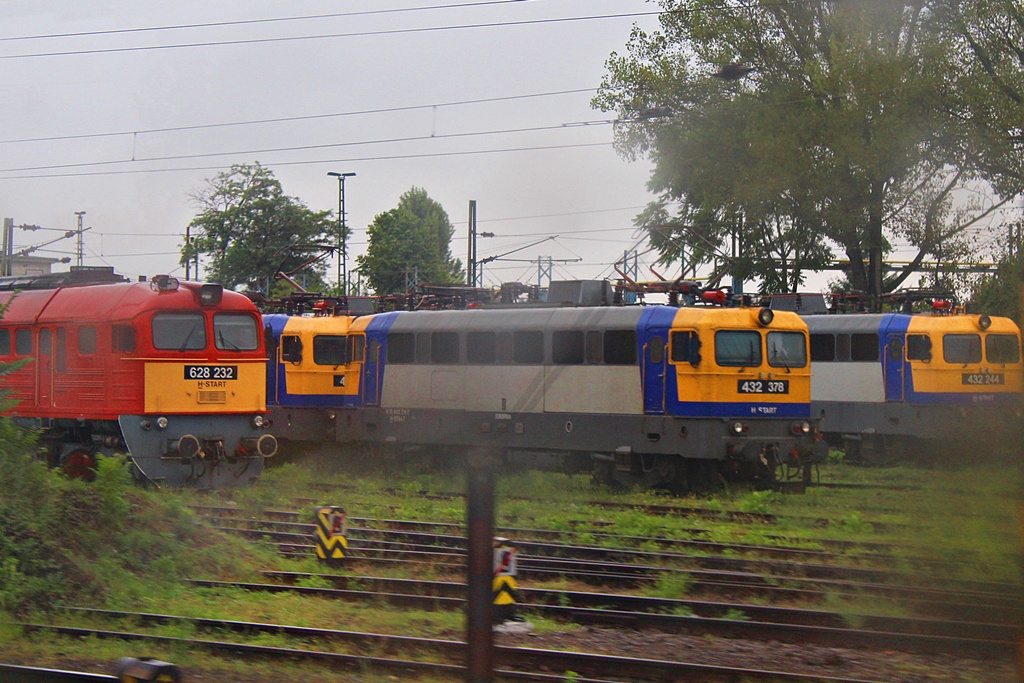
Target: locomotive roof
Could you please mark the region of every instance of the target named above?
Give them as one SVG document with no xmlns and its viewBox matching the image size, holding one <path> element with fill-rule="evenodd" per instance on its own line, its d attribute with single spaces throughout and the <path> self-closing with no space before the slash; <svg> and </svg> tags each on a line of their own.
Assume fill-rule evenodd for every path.
<svg viewBox="0 0 1024 683">
<path fill-rule="evenodd" d="M 126 321 L 146 311 L 159 310 L 187 311 L 200 309 L 198 295 L 200 283 L 181 283 L 177 290 L 169 291 L 155 291 L 149 282 L 129 282 L 15 291 L 0 291 L 0 306 L 7 305 L 0 318 L 3 324 L 26 324 L 50 322 L 95 322 Z M 224 290 L 222 302 L 215 308 L 222 310 L 254 311 L 255 307 L 244 295 Z"/>
<path fill-rule="evenodd" d="M 631 328 L 636 326 L 645 312 L 658 314 L 659 321 L 665 324 L 696 325 L 712 327 L 746 327 L 756 325 L 754 318 L 759 308 L 686 307 L 676 308 L 664 306 L 637 307 L 597 306 L 566 308 L 482 309 L 443 311 L 394 312 L 367 317 L 380 319 L 386 316 L 395 318 L 389 330 L 396 332 L 475 330 L 499 331 L 504 330 L 544 329 L 564 330 L 606 328 Z M 781 311 L 775 314 L 777 322 L 772 327 L 779 329 L 804 328 L 801 319 L 794 313 Z"/>
<path fill-rule="evenodd" d="M 883 327 L 888 328 L 895 319 L 909 320 L 910 331 L 922 332 L 926 330 L 952 332 L 968 332 L 980 330 L 980 315 L 942 315 L 926 313 L 913 314 L 897 313 L 875 314 L 859 314 L 819 315 L 812 315 L 804 317 L 811 333 L 877 333 Z M 990 332 L 1017 332 L 1018 328 L 1011 319 L 992 315 Z"/>
</svg>

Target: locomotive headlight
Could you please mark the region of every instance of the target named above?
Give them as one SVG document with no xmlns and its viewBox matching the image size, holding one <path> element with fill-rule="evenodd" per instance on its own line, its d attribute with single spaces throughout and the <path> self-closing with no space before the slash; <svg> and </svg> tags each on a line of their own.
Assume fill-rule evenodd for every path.
<svg viewBox="0 0 1024 683">
<path fill-rule="evenodd" d="M 774 315 L 773 311 L 767 308 L 763 308 L 758 311 L 757 317 L 758 323 L 763 326 L 767 326 L 773 321 Z"/>
<path fill-rule="evenodd" d="M 168 419 L 162 415 L 161 417 L 157 418 L 156 423 L 157 427 L 162 430 L 167 428 L 168 424 Z"/>
<path fill-rule="evenodd" d="M 732 423 L 731 429 L 734 434 L 742 434 L 744 430 L 744 426 L 742 422 L 737 421 Z"/>
<path fill-rule="evenodd" d="M 223 286 L 216 284 L 203 284 L 200 289 L 200 303 L 204 305 L 212 305 L 219 304 L 223 295 Z"/>
<path fill-rule="evenodd" d="M 252 418 L 251 423 L 253 427 L 258 429 L 264 427 L 264 419 L 262 415 L 256 415 Z"/>
<path fill-rule="evenodd" d="M 983 331 L 987 330 L 991 325 L 991 318 L 987 315 L 981 315 L 978 320 L 978 324 L 979 328 Z"/>
<path fill-rule="evenodd" d="M 792 423 L 792 432 L 795 434 L 806 434 L 810 433 L 811 429 L 809 422 L 805 421 L 800 421 Z"/>
</svg>

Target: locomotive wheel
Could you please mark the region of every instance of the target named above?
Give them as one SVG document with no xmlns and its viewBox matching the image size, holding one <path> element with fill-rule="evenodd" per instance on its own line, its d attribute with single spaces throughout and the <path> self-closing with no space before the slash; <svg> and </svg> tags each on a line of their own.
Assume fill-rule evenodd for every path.
<svg viewBox="0 0 1024 683">
<path fill-rule="evenodd" d="M 78 449 L 69 453 L 64 459 L 62 467 L 63 472 L 71 479 L 79 479 L 90 482 L 94 480 L 96 475 L 96 460 L 91 454 L 82 449 Z"/>
<path fill-rule="evenodd" d="M 674 494 L 681 494 L 689 491 L 688 469 L 681 457 L 673 455 L 657 455 L 654 467 L 662 477 L 659 485 Z"/>
</svg>

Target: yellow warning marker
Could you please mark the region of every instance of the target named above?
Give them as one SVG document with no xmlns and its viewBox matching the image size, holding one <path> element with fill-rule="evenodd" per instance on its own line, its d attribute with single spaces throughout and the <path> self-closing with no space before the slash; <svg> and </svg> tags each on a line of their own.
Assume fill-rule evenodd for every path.
<svg viewBox="0 0 1024 683">
<path fill-rule="evenodd" d="M 516 580 L 517 570 L 517 549 L 508 544 L 508 539 L 502 538 L 495 538 L 493 542 L 493 563 L 494 575 L 492 585 L 495 623 L 501 624 L 507 622 L 516 621 L 515 606 L 518 601 L 518 588 Z"/>
<path fill-rule="evenodd" d="M 316 527 L 315 542 L 316 554 L 318 558 L 330 564 L 340 563 L 344 560 L 348 546 L 346 535 L 347 531 L 347 520 L 345 511 L 341 507 L 331 506 L 318 506 L 316 510 Z"/>
</svg>

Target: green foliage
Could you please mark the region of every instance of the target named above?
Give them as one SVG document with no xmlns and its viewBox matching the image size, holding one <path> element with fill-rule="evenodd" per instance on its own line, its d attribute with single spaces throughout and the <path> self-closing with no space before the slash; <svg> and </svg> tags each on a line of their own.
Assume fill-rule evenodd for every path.
<svg viewBox="0 0 1024 683">
<path fill-rule="evenodd" d="M 946 263 L 967 260 L 971 246 L 964 231 L 1006 203 L 989 197 L 966 204 L 952 197 L 978 191 L 984 177 L 1001 186 L 1020 164 L 1019 141 L 1021 94 L 1020 8 L 1009 0 L 968 3 L 928 0 L 918 4 L 824 0 L 778 4 L 661 0 L 660 30 L 649 34 L 635 27 L 625 55 L 612 54 L 594 107 L 618 113 L 616 147 L 629 158 L 647 156 L 655 163 L 649 187 L 661 197 L 636 219 L 665 263 L 714 263 L 719 271 L 760 279 L 764 290 L 797 289 L 806 270 L 818 268 L 833 255 L 827 244 L 838 244 L 850 263 L 846 278 L 853 288 L 873 293 L 898 288 L 928 257 Z M 897 239 L 918 248 L 907 267 L 883 280 L 881 259 Z M 984 50 L 999 56 L 993 69 L 985 68 Z M 973 121 L 976 109 L 986 113 L 982 126 Z M 989 167 L 988 158 L 1002 160 L 999 172 Z M 740 258 L 728 257 L 738 241 Z M 737 74 L 720 71 L 731 64 Z"/>
<path fill-rule="evenodd" d="M 643 591 L 647 595 L 667 599 L 682 599 L 688 596 L 693 587 L 694 581 L 693 577 L 690 573 L 682 571 L 665 571 L 658 575 L 654 586 Z"/>
<path fill-rule="evenodd" d="M 406 291 L 407 275 L 410 279 L 416 274 L 419 283 L 442 284 L 461 283 L 463 279 L 461 261 L 452 257 L 449 244 L 454 231 L 447 214 L 439 203 L 429 198 L 424 189 L 413 187 L 402 195 L 396 208 L 377 215 L 367 230 L 368 243 L 366 254 L 358 257 L 359 266 L 369 285 L 379 296 Z"/>
<path fill-rule="evenodd" d="M 773 506 L 781 501 L 781 494 L 775 491 L 767 490 L 761 490 L 759 491 L 752 491 L 738 501 L 738 509 L 743 512 L 753 514 L 769 514 L 772 510 Z"/>
<path fill-rule="evenodd" d="M 1021 309 L 1021 297 L 1024 290 L 1024 258 L 1019 256 L 1015 258 L 1006 258 L 999 264 L 997 273 L 983 277 L 975 284 L 971 298 L 978 306 L 980 311 L 988 314 L 1009 317 L 1015 320 L 1020 327 L 1024 322 Z"/>
<path fill-rule="evenodd" d="M 291 278 L 305 282 L 308 291 L 322 291 L 327 288 L 323 282 L 324 268 L 323 261 L 299 268 L 312 257 L 337 244 L 339 227 L 331 220 L 329 211 L 313 212 L 297 199 L 284 194 L 280 183 L 270 170 L 258 164 L 236 164 L 207 182 L 209 186 L 193 195 L 201 211 L 190 223 L 192 242 L 182 247 L 182 265 L 198 254 L 207 258 L 207 279 L 218 282 L 230 290 L 242 285 L 265 292 L 275 281 L 277 272 L 292 273 Z"/>
</svg>

